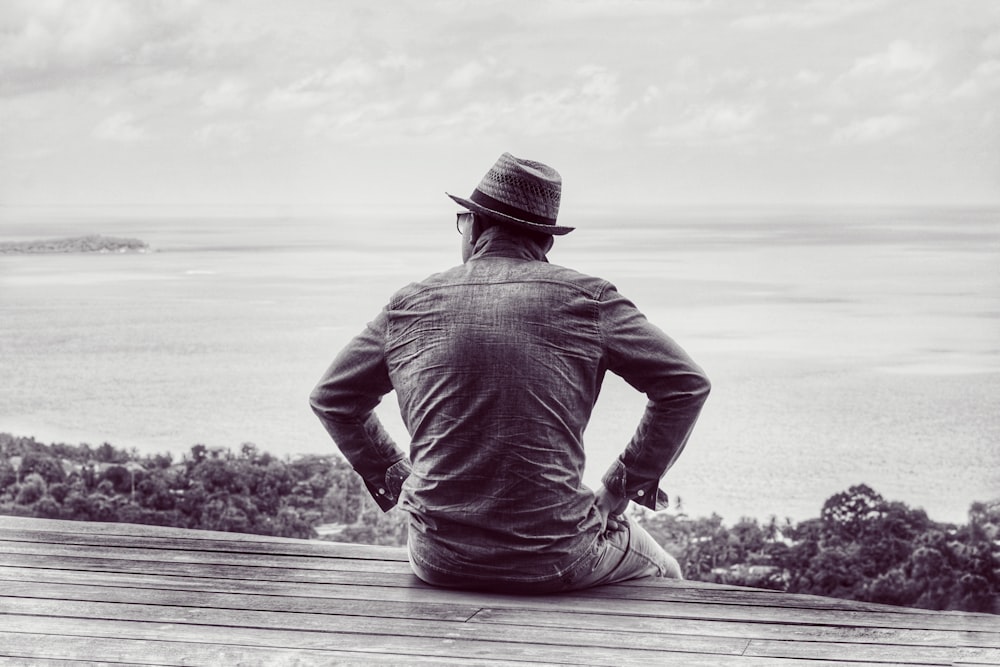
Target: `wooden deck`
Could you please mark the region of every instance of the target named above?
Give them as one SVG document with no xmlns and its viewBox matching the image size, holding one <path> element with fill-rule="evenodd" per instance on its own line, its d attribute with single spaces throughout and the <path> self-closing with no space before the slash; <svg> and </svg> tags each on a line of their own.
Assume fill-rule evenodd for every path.
<svg viewBox="0 0 1000 667">
<path fill-rule="evenodd" d="M 573 594 L 522 597 L 437 590 L 424 585 L 411 574 L 401 549 L 117 524 L 83 523 L 0 517 L 0 664 L 79 664 L 87 662 L 171 665 L 452 664 L 495 665 L 705 665 L 772 666 L 1000 664 L 1000 616 L 931 612 L 692 582 L 647 581 L 611 586 Z"/>
</svg>

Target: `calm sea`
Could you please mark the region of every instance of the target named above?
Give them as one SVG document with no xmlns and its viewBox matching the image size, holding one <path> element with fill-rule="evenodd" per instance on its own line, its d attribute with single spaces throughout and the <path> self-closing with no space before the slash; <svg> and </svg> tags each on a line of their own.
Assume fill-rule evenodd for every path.
<svg viewBox="0 0 1000 667">
<path fill-rule="evenodd" d="M 925 508 L 938 521 L 963 521 L 970 502 L 1000 497 L 1000 209 L 934 209 L 682 210 L 593 213 L 573 219 L 579 230 L 558 240 L 549 260 L 610 279 L 705 367 L 715 388 L 688 448 L 664 483 L 684 511 L 696 516 L 717 512 L 731 523 L 741 516 L 816 517 L 825 498 L 854 484 L 867 483 L 887 497 Z M 338 349 L 373 317 L 397 287 L 458 262 L 458 238 L 447 209 L 431 214 L 362 213 L 321 216 L 68 212 L 1 210 L 0 240 L 26 240 L 93 233 L 141 238 L 151 246 L 149 254 L 0 256 L 0 430 L 50 441 L 89 442 L 180 454 L 196 443 L 235 448 L 247 441 L 280 455 L 332 451 L 333 446 L 307 406 L 308 393 Z M 616 378 L 609 378 L 587 436 L 592 484 L 628 441 L 645 400 Z M 379 411 L 401 444 L 407 441 L 390 395 Z"/>
</svg>

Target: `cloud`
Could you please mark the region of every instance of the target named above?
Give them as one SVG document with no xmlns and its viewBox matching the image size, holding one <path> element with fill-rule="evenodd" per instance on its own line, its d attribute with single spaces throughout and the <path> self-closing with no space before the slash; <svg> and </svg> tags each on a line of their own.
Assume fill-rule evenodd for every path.
<svg viewBox="0 0 1000 667">
<path fill-rule="evenodd" d="M 712 103 L 701 108 L 690 110 L 677 123 L 660 125 L 652 131 L 650 138 L 657 143 L 699 144 L 700 143 L 727 144 L 744 142 L 752 137 L 762 110 L 760 106 L 753 104 Z"/>
<path fill-rule="evenodd" d="M 106 2 L 66 3 L 41 0 L 36 3 L 14 2 L 4 31 L 5 43 L 2 52 L 5 62 L 16 67 L 36 69 L 58 64 L 87 63 L 113 56 L 122 39 L 127 39 L 136 30 L 136 22 L 126 6 L 116 3 Z"/>
<path fill-rule="evenodd" d="M 730 23 L 734 28 L 752 31 L 786 29 L 804 29 L 821 27 L 840 22 L 878 10 L 883 3 L 873 0 L 812 0 L 814 1 L 796 3 L 789 9 L 777 11 L 761 12 L 741 16 Z"/>
<path fill-rule="evenodd" d="M 856 76 L 905 74 L 907 73 L 920 74 L 929 70 L 934 66 L 935 62 L 932 57 L 919 51 L 908 42 L 904 40 L 895 40 L 884 51 L 857 59 L 848 74 Z"/>
<path fill-rule="evenodd" d="M 997 29 L 985 38 L 982 43 L 981 48 L 982 52 L 991 55 L 1000 55 L 1000 29 Z"/>
<path fill-rule="evenodd" d="M 475 60 L 464 64 L 450 73 L 445 81 L 444 86 L 452 88 L 467 88 L 472 86 L 485 75 L 487 71 L 487 67 Z"/>
<path fill-rule="evenodd" d="M 711 10 L 711 5 L 703 0 L 549 0 L 545 2 L 526 2 L 522 9 L 527 14 L 542 20 L 550 20 L 561 22 L 584 19 L 617 19 L 624 16 L 637 17 L 680 17 L 701 14 Z"/>
<path fill-rule="evenodd" d="M 602 142 L 613 141 L 620 131 L 626 134 L 629 121 L 642 106 L 653 104 L 661 93 L 653 86 L 647 86 L 633 96 L 623 94 L 618 73 L 608 68 L 596 65 L 585 65 L 577 69 L 567 85 L 556 88 L 543 88 L 530 91 L 505 107 L 502 127 L 507 131 L 525 133 L 531 136 L 575 136 L 586 142 Z"/>
<path fill-rule="evenodd" d="M 810 69 L 801 69 L 795 74 L 793 78 L 796 83 L 808 86 L 811 86 L 816 84 L 823 80 L 823 75 Z"/>
<path fill-rule="evenodd" d="M 1000 89 L 1000 59 L 987 61 L 978 65 L 971 74 L 952 91 L 952 97 L 972 99 L 978 98 Z"/>
<path fill-rule="evenodd" d="M 356 57 L 351 57 L 341 63 L 326 75 L 324 83 L 327 87 L 348 86 L 364 86 L 373 83 L 377 77 L 377 69 Z"/>
<path fill-rule="evenodd" d="M 913 119 L 907 116 L 897 115 L 881 115 L 853 122 L 837 130 L 832 137 L 833 142 L 837 144 L 864 144 L 878 142 L 900 134 L 912 127 L 915 123 Z"/>
<path fill-rule="evenodd" d="M 290 110 L 314 108 L 324 104 L 331 96 L 330 88 L 327 81 L 328 72 L 324 70 L 317 70 L 285 86 L 272 90 L 265 102 L 265 106 L 273 110 Z"/>
<path fill-rule="evenodd" d="M 137 124 L 132 112 L 118 112 L 102 120 L 93 130 L 92 135 L 101 140 L 119 143 L 135 143 L 147 140 L 149 136 L 146 130 Z"/>
<path fill-rule="evenodd" d="M 655 86 L 647 85 L 630 96 L 623 95 L 618 73 L 609 68 L 592 64 L 579 67 L 558 86 L 539 85 L 512 96 L 511 87 L 493 86 L 500 74 L 491 76 L 488 69 L 494 65 L 487 60 L 473 60 L 452 71 L 451 75 L 435 88 L 381 94 L 382 88 L 358 98 L 327 97 L 327 78 L 321 73 L 311 75 L 288 89 L 272 95 L 271 104 L 314 109 L 303 127 L 307 136 L 341 140 L 349 138 L 381 142 L 419 138 L 425 141 L 453 140 L 459 138 L 511 135 L 562 137 L 579 135 L 589 141 L 604 141 L 616 131 L 626 127 L 628 119 L 641 107 L 652 104 L 662 95 Z"/>
<path fill-rule="evenodd" d="M 195 135 L 196 140 L 201 144 L 209 148 L 222 147 L 233 150 L 242 148 L 250 144 L 252 127 L 250 122 L 239 121 L 226 123 L 213 123 L 200 128 Z"/>
<path fill-rule="evenodd" d="M 578 69 L 577 76 L 582 79 L 581 92 L 586 97 L 608 100 L 615 98 L 619 93 L 618 76 L 606 68 L 593 65 L 588 65 Z"/>
<path fill-rule="evenodd" d="M 378 68 L 387 71 L 398 71 L 406 73 L 418 71 L 423 68 L 423 61 L 401 52 L 391 52 L 382 57 L 377 63 Z"/>
<path fill-rule="evenodd" d="M 272 89 L 265 101 L 265 106 L 272 110 L 290 110 L 313 109 L 345 98 L 345 93 L 353 93 L 385 83 L 387 77 L 422 67 L 420 62 L 398 53 L 393 53 L 385 56 L 374 63 L 368 62 L 357 57 L 349 57 L 332 68 L 319 68 L 289 84 Z M 352 104 L 356 102 L 352 97 Z"/>
<path fill-rule="evenodd" d="M 381 138 L 384 133 L 385 123 L 392 121 L 399 107 L 399 103 L 370 103 L 331 113 L 316 113 L 310 116 L 305 125 L 306 136 L 323 138 L 334 141 L 362 138 Z"/>
<path fill-rule="evenodd" d="M 66 72 L 85 73 L 95 76 L 107 74 L 107 68 L 113 66 L 146 65 L 180 57 L 190 45 L 184 39 L 191 34 L 198 15 L 192 2 L 147 3 L 118 0 L 90 0 L 83 2 L 68 0 L 7 0 L 2 25 L 4 39 L 0 41 L 0 59 L 14 76 L 23 77 L 43 69 L 51 73 Z"/>
<path fill-rule="evenodd" d="M 241 109 L 246 106 L 248 89 L 244 82 L 231 79 L 227 79 L 214 88 L 204 92 L 201 97 L 201 101 L 203 108 L 210 112 L 228 111 Z"/>
</svg>

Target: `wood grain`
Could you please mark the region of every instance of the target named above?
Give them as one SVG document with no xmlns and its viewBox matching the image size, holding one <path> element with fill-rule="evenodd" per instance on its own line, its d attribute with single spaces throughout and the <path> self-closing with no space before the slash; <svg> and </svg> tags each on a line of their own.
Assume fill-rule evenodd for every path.
<svg viewBox="0 0 1000 667">
<path fill-rule="evenodd" d="M 563 595 L 519 596 L 443 590 L 427 586 L 410 573 L 404 549 L 143 526 L 0 517 L 0 663 L 118 663 L 160 665 L 282 664 L 641 665 L 700 665 L 769 666 L 1000 664 L 1000 616 L 918 610 L 698 582 L 644 580 Z"/>
</svg>

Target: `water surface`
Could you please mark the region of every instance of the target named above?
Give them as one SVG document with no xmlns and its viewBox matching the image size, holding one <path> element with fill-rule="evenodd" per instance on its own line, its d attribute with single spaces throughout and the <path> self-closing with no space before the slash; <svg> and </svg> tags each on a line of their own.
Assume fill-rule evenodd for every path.
<svg viewBox="0 0 1000 667">
<path fill-rule="evenodd" d="M 808 517 L 817 515 L 824 499 L 852 484 L 867 483 L 888 497 L 923 507 L 937 520 L 962 521 L 970 502 L 1000 496 L 1000 417 L 1000 211 L 993 209 L 702 210 L 596 213 L 571 221 L 579 230 L 557 241 L 550 260 L 610 279 L 705 367 L 715 387 L 687 450 L 665 481 L 667 489 L 693 515 Z M 299 216 L 68 213 L 39 215 L 4 208 L 0 222 L 0 240 L 25 240 L 94 233 L 141 238 L 154 250 L 148 254 L 0 256 L 0 351 L 5 379 L 0 388 L 0 429 L 49 441 L 112 443 L 145 451 L 185 452 L 195 443 L 235 448 L 247 440 L 278 454 L 332 451 L 332 444 L 307 407 L 307 394 L 340 347 L 377 312 L 397 287 L 458 262 L 458 238 L 447 211 L 436 215 L 381 213 Z M 592 483 L 629 440 L 645 400 L 616 378 L 609 378 L 587 437 Z M 402 444 L 406 440 L 390 395 L 379 412 Z"/>
</svg>

